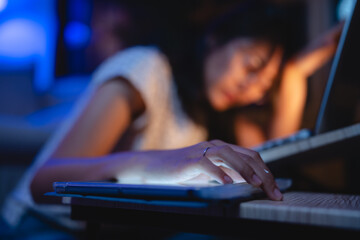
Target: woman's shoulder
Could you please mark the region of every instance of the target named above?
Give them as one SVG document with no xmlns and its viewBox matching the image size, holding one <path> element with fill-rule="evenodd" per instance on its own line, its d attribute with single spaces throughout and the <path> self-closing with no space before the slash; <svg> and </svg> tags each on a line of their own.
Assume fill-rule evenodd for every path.
<svg viewBox="0 0 360 240">
<path fill-rule="evenodd" d="M 136 80 L 136 78 L 143 78 L 149 75 L 161 75 L 166 74 L 166 76 L 169 76 L 171 69 L 170 65 L 166 57 L 157 47 L 153 46 L 134 46 L 122 50 L 105 61 L 100 65 L 93 75 L 93 82 L 102 82 L 105 80 L 115 76 L 122 76 L 131 80 Z"/>
<path fill-rule="evenodd" d="M 161 52 L 159 48 L 155 46 L 147 45 L 135 45 L 137 46 L 132 46 L 124 49 L 118 52 L 118 54 L 147 54 L 154 55 L 161 54 Z"/>
<path fill-rule="evenodd" d="M 155 46 L 134 46 L 122 50 L 117 53 L 112 57 L 108 60 L 113 60 L 121 58 L 127 59 L 129 61 L 133 60 L 144 61 L 149 61 L 149 60 L 153 61 L 157 61 L 168 62 L 167 58 L 159 48 Z"/>
</svg>

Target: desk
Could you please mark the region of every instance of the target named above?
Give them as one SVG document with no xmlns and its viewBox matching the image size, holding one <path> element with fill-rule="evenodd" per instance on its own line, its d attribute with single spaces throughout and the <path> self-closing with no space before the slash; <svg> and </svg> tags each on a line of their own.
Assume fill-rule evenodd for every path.
<svg viewBox="0 0 360 240">
<path fill-rule="evenodd" d="M 267 200 L 254 200 L 235 204 L 230 202 L 214 203 L 197 202 L 155 201 L 121 199 L 105 197 L 83 196 L 74 195 L 69 197 L 63 197 L 63 203 L 72 205 L 72 219 L 88 221 L 91 236 L 95 236 L 94 231 L 99 229 L 100 224 L 119 224 L 129 226 L 144 226 L 169 229 L 177 231 L 201 233 L 220 235 L 241 236 L 252 239 L 256 238 L 273 236 L 277 238 L 286 238 L 290 236 L 305 237 L 315 234 L 321 234 L 325 237 L 342 237 L 360 235 L 360 195 L 347 195 L 300 192 L 286 192 L 284 196 L 284 201 L 278 202 Z"/>
</svg>

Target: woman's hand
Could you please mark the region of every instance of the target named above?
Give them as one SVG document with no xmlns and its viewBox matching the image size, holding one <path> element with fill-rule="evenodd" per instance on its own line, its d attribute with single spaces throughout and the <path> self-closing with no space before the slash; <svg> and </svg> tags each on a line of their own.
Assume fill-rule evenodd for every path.
<svg viewBox="0 0 360 240">
<path fill-rule="evenodd" d="M 285 71 L 296 71 L 296 74 L 300 74 L 305 77 L 308 77 L 314 73 L 318 69 L 326 63 L 335 53 L 339 40 L 344 24 L 344 22 L 340 22 L 335 26 L 324 34 L 317 38 L 308 45 L 286 64 Z"/>
<path fill-rule="evenodd" d="M 122 182 L 126 182 L 155 183 L 159 184 L 170 183 L 182 183 L 195 178 L 208 180 L 213 179 L 221 183 L 225 184 L 242 181 L 244 179 L 253 186 L 261 187 L 268 196 L 270 198 L 274 200 L 281 200 L 282 196 L 275 181 L 273 176 L 257 152 L 237 146 L 229 144 L 219 140 L 207 141 L 189 147 L 173 150 L 137 152 L 133 154 L 138 155 L 131 160 L 128 164 L 117 173 L 117 178 Z"/>
</svg>

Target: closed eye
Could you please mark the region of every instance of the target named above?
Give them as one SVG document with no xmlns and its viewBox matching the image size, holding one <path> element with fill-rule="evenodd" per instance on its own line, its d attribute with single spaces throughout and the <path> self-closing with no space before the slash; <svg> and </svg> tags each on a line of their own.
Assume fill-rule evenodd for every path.
<svg viewBox="0 0 360 240">
<path fill-rule="evenodd" d="M 248 57 L 245 63 L 245 67 L 248 73 L 254 73 L 260 70 L 264 67 L 266 62 L 265 61 L 263 58 L 257 55 L 253 55 Z"/>
</svg>

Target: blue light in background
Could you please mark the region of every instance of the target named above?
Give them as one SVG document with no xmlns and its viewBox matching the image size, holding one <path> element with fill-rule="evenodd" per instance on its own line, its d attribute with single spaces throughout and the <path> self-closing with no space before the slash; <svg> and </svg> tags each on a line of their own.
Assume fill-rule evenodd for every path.
<svg viewBox="0 0 360 240">
<path fill-rule="evenodd" d="M 8 1 L 6 0 L 0 0 L 0 13 L 2 11 L 6 8 Z"/>
<path fill-rule="evenodd" d="M 38 92 L 44 92 L 50 89 L 54 78 L 54 72 L 56 45 L 57 26 L 56 5 L 56 0 L 11 0 L 13 1 L 0 0 L 0 67 L 0 71 L 20 71 L 30 67 L 34 69 L 34 75 L 33 79 L 34 89 Z"/>
<path fill-rule="evenodd" d="M 67 24 L 64 31 L 64 38 L 65 42 L 70 48 L 77 49 L 85 47 L 89 43 L 91 35 L 91 31 L 89 27 L 85 24 L 77 21 L 72 21 Z"/>
<path fill-rule="evenodd" d="M 45 49 L 46 45 L 46 35 L 44 31 L 43 27 L 36 22 L 30 20 L 24 19 L 13 19 L 7 21 L 0 26 L 0 56 L 6 56 L 12 58 L 18 58 L 18 60 L 22 60 L 26 61 L 28 58 L 44 54 Z"/>
</svg>

